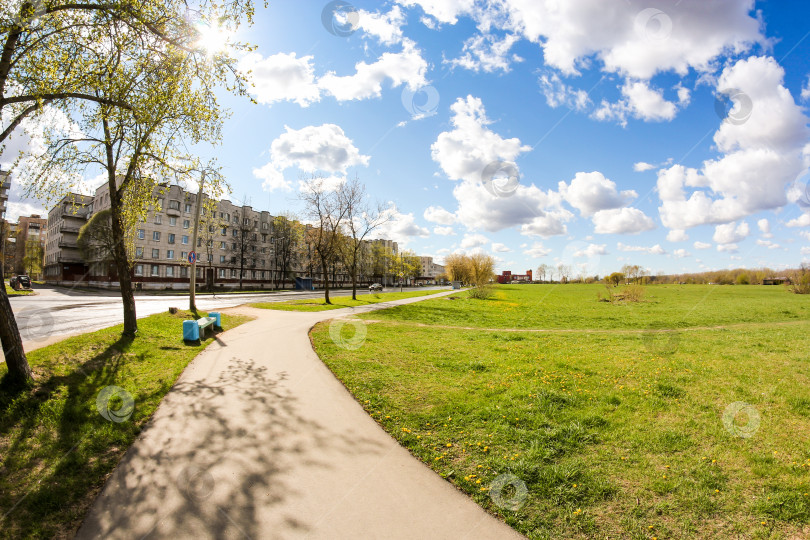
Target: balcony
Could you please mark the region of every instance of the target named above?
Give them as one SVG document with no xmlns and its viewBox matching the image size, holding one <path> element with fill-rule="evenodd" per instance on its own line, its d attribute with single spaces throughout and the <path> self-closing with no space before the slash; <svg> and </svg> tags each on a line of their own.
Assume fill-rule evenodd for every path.
<svg viewBox="0 0 810 540">
<path fill-rule="evenodd" d="M 86 262 L 78 255 L 66 254 L 58 255 L 57 262 L 60 263 L 84 264 Z"/>
<path fill-rule="evenodd" d="M 69 233 L 78 234 L 80 230 L 80 227 L 77 227 L 62 225 L 59 230 L 60 233 Z"/>
<path fill-rule="evenodd" d="M 78 249 L 78 248 L 75 241 L 73 242 L 65 240 L 60 240 L 57 244 L 59 248 L 68 249 Z"/>
</svg>

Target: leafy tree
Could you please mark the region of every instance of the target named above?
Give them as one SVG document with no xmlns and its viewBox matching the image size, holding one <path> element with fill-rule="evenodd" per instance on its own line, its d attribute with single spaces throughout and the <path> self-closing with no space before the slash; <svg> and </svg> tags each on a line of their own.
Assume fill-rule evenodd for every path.
<svg viewBox="0 0 810 540">
<path fill-rule="evenodd" d="M 450 254 L 445 257 L 445 271 L 447 274 L 450 281 L 458 281 L 463 284 L 467 284 L 471 282 L 471 270 L 469 267 L 469 262 L 465 255 L 461 254 Z"/>
<path fill-rule="evenodd" d="M 619 286 L 617 285 L 625 280 L 625 274 L 621 272 L 613 272 L 606 278 L 609 283 L 613 283 L 614 286 Z"/>
</svg>

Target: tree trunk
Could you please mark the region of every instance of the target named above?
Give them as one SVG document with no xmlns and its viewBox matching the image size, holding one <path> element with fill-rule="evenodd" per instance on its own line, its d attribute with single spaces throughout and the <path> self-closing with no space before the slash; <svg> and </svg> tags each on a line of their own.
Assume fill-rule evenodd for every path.
<svg viewBox="0 0 810 540">
<path fill-rule="evenodd" d="M 127 259 L 125 234 L 122 222 L 120 196 L 115 188 L 115 181 L 113 176 L 110 182 L 111 223 L 114 243 L 113 258 L 117 269 L 123 308 L 124 322 L 123 336 L 131 338 L 135 337 L 138 331 L 135 302 L 128 259 Z"/>
<path fill-rule="evenodd" d="M 356 296 L 357 286 L 357 268 L 356 257 L 351 269 L 352 285 L 352 300 L 357 300 Z"/>
<path fill-rule="evenodd" d="M 5 289 L 4 272 L 6 228 L 5 221 L 0 221 L 0 279 L 3 283 L 0 289 L 0 341 L 2 345 L 8 370 L 7 379 L 11 386 L 21 386 L 33 382 L 33 375 L 29 365 L 22 345 L 22 341 L 16 321 Z"/>
<path fill-rule="evenodd" d="M 323 279 L 324 293 L 325 304 L 331 304 L 329 293 L 329 285 L 328 266 L 324 257 L 320 257 L 321 259 L 321 267 Z"/>
</svg>

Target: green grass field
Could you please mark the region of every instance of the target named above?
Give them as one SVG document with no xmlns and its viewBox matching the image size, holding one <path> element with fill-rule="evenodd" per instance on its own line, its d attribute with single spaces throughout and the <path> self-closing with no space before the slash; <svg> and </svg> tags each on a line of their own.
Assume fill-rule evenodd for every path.
<svg viewBox="0 0 810 540">
<path fill-rule="evenodd" d="M 359 307 L 394 300 L 435 294 L 442 291 L 432 290 L 428 291 L 418 290 L 416 291 L 393 292 L 385 293 L 357 294 L 357 301 L 351 299 L 351 296 L 331 296 L 331 304 L 326 304 L 322 297 L 310 299 L 294 300 L 282 302 L 275 302 L 253 303 L 248 305 L 257 308 L 290 311 L 313 312 L 352 307 Z"/>
<path fill-rule="evenodd" d="M 645 302 L 614 304 L 596 301 L 603 285 L 500 286 L 491 300 L 472 300 L 464 293 L 360 316 L 369 329 L 364 343 L 357 351 L 340 348 L 330 339 L 327 323 L 313 329 L 313 340 L 320 356 L 378 422 L 411 452 L 490 511 L 530 538 L 810 538 L 810 297 L 790 294 L 782 287 L 732 286 L 647 286 Z"/>
<path fill-rule="evenodd" d="M 213 336 L 197 344 L 182 341 L 181 321 L 192 317 L 190 313 L 180 311 L 176 315 L 158 314 L 139 320 L 139 336 L 133 341 L 121 340 L 122 325 L 71 338 L 29 353 L 28 359 L 37 379 L 34 387 L 21 393 L 10 394 L 0 388 L 0 538 L 72 538 L 107 476 L 115 467 L 188 363 L 213 341 Z M 248 321 L 247 317 L 224 315 L 221 322 L 226 330 Z M 132 402 L 123 394 L 111 387 L 119 387 L 128 392 Z M 0 377 L 6 373 L 6 364 L 0 365 Z"/>
</svg>

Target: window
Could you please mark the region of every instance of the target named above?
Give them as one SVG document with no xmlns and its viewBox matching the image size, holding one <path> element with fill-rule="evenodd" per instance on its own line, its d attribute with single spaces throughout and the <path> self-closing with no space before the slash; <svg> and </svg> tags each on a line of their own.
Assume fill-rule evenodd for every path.
<svg viewBox="0 0 810 540">
<path fill-rule="evenodd" d="M 275 244 L 275 237 L 271 237 L 270 242 L 271 244 Z"/>
<path fill-rule="evenodd" d="M 226 221 L 230 221 L 230 214 L 228 213 L 226 213 L 225 216 Z"/>
<path fill-rule="evenodd" d="M 220 243 L 220 249 L 226 249 L 226 242 L 222 241 Z"/>
<path fill-rule="evenodd" d="M 268 223 L 264 222 L 263 224 L 262 222 L 262 230 L 267 230 L 268 228 Z"/>
<path fill-rule="evenodd" d="M 197 242 L 197 246 L 198 248 L 202 246 L 202 239 L 200 238 L 198 238 Z"/>
<path fill-rule="evenodd" d="M 174 277 L 174 266 L 166 266 L 166 277 Z"/>
<path fill-rule="evenodd" d="M 235 228 L 232 232 L 232 236 L 235 237 L 239 236 L 238 235 L 238 232 Z"/>
<path fill-rule="evenodd" d="M 208 262 L 211 263 L 213 262 L 213 256 L 214 255 L 210 254 L 208 256 Z"/>
<path fill-rule="evenodd" d="M 169 209 L 178 210 L 180 209 L 180 202 L 175 200 L 170 200 L 169 203 Z"/>
<path fill-rule="evenodd" d="M 159 198 L 157 202 L 157 206 L 154 208 L 159 209 L 165 209 L 165 199 L 161 198 Z"/>
<path fill-rule="evenodd" d="M 248 226 L 249 224 L 249 220 L 248 218 L 244 218 L 243 220 L 243 224 L 244 226 Z"/>
<path fill-rule="evenodd" d="M 175 242 L 175 234 L 171 233 L 168 236 L 168 243 L 170 244 L 174 244 Z"/>
<path fill-rule="evenodd" d="M 231 272 L 231 278 L 235 278 L 237 277 L 237 273 L 236 269 L 232 269 Z"/>
<path fill-rule="evenodd" d="M 162 217 L 160 214 L 156 214 L 155 217 L 155 224 L 161 224 L 162 222 Z"/>
<path fill-rule="evenodd" d="M 235 242 L 233 243 L 232 244 L 232 249 L 235 250 L 237 249 L 237 246 Z"/>
<path fill-rule="evenodd" d="M 140 239 L 144 239 L 145 237 L 145 230 L 143 229 L 138 229 L 138 238 Z"/>
<path fill-rule="evenodd" d="M 177 220 L 177 218 L 175 217 L 169 217 L 169 225 L 172 226 L 176 226 Z"/>
<path fill-rule="evenodd" d="M 174 258 L 174 250 L 167 250 L 167 253 L 166 258 L 169 260 L 173 260 Z"/>
<path fill-rule="evenodd" d="M 266 234 L 262 234 L 262 242 L 265 243 L 266 243 L 267 239 L 267 235 Z"/>
<path fill-rule="evenodd" d="M 227 227 L 223 227 L 221 230 L 221 234 L 224 236 L 227 236 Z"/>
<path fill-rule="evenodd" d="M 184 261 L 187 260 L 188 254 L 187 252 L 183 251 L 181 251 L 180 259 Z"/>
<path fill-rule="evenodd" d="M 234 215 L 233 220 L 234 223 L 237 224 L 239 223 L 238 216 L 236 215 Z"/>
<path fill-rule="evenodd" d="M 161 234 L 160 231 L 153 231 L 153 240 L 156 241 L 160 241 Z"/>
<path fill-rule="evenodd" d="M 183 278 L 187 278 L 189 273 L 188 271 L 188 267 L 184 266 L 183 265 L 180 269 L 180 277 Z"/>
<path fill-rule="evenodd" d="M 135 265 L 134 272 L 136 276 L 142 276 L 143 274 L 143 265 L 139 264 L 137 265 Z"/>
<path fill-rule="evenodd" d="M 160 255 L 160 250 L 158 249 L 152 249 L 152 258 L 154 259 L 158 259 Z"/>
<path fill-rule="evenodd" d="M 181 241 L 182 244 L 184 245 L 188 245 L 189 243 L 189 239 L 188 235 L 183 235 Z"/>
<path fill-rule="evenodd" d="M 226 273 L 225 269 L 221 269 L 223 268 L 219 269 L 219 278 L 224 278 L 226 277 Z"/>
<path fill-rule="evenodd" d="M 136 247 L 136 252 L 135 254 L 136 258 L 142 258 L 143 256 L 143 247 Z"/>
<path fill-rule="evenodd" d="M 159 276 L 159 266 L 157 265 L 151 265 L 151 276 Z"/>
<path fill-rule="evenodd" d="M 220 257 L 220 263 L 225 263 L 226 256 L 222 255 Z"/>
<path fill-rule="evenodd" d="M 186 203 L 184 206 L 184 212 L 187 213 L 191 213 L 192 207 L 193 206 L 189 203 Z"/>
<path fill-rule="evenodd" d="M 190 220 L 184 220 L 183 223 L 183 228 L 185 229 L 189 229 L 190 227 Z"/>
</svg>

